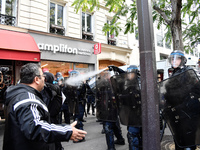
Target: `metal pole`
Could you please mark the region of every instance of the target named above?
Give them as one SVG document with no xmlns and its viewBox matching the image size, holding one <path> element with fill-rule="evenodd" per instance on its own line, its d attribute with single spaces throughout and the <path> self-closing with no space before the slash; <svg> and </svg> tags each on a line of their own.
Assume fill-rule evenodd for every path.
<svg viewBox="0 0 200 150">
<path fill-rule="evenodd" d="M 137 0 L 137 12 L 138 16 L 139 38 L 140 60 L 141 82 L 141 87 L 142 109 L 142 130 L 143 134 L 142 138 L 143 142 L 143 150 L 160 150 L 160 136 L 159 132 L 160 128 L 159 123 L 159 107 L 158 100 L 157 75 L 156 69 L 155 50 L 153 28 L 152 12 L 151 5 L 151 0 Z"/>
</svg>

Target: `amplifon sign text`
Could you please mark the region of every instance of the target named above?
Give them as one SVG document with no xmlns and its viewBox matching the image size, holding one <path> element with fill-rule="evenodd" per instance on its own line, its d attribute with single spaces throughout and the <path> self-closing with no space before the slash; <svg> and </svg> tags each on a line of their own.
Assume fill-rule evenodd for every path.
<svg viewBox="0 0 200 150">
<path fill-rule="evenodd" d="M 69 46 L 64 44 L 54 45 L 50 44 L 38 43 L 38 48 L 41 50 L 48 51 L 52 51 L 54 53 L 60 52 L 61 53 L 66 53 L 73 54 L 78 55 L 76 54 L 81 55 L 91 55 L 91 51 L 90 50 L 82 49 L 78 48 L 68 47 Z"/>
</svg>

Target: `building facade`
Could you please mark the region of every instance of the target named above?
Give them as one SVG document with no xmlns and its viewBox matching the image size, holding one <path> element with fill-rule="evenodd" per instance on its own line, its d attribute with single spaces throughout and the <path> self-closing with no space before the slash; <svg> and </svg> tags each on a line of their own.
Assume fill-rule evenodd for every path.
<svg viewBox="0 0 200 150">
<path fill-rule="evenodd" d="M 34 30 L 47 33 L 52 33 L 50 34 L 65 36 L 73 39 L 73 41 L 82 41 L 82 43 L 93 43 L 93 45 L 98 42 L 101 43 L 101 54 L 97 55 L 97 59 L 95 69 L 103 69 L 106 65 L 113 64 L 119 66 L 121 65 L 130 64 L 130 54 L 132 53 L 132 49 L 129 48 L 128 43 L 128 35 L 124 35 L 122 31 L 118 37 L 109 34 L 106 37 L 102 31 L 104 23 L 111 20 L 113 14 L 108 12 L 108 9 L 102 5 L 99 10 L 92 13 L 79 11 L 79 12 L 75 14 L 74 7 L 71 6 L 73 2 L 72 0 L 56 0 L 52 1 L 46 0 L 41 1 L 37 0 L 34 1 L 20 0 L 18 2 L 18 19 L 17 23 L 19 27 L 25 28 L 30 30 Z M 125 18 L 121 20 L 123 27 L 125 24 Z M 41 59 L 42 61 L 44 56 L 42 51 Z M 90 47 L 93 48 L 93 46 Z"/>
</svg>

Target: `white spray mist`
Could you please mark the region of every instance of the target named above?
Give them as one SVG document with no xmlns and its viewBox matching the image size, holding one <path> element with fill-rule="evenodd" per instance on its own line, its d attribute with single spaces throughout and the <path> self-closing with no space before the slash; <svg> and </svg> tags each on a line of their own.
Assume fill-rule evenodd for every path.
<svg viewBox="0 0 200 150">
<path fill-rule="evenodd" d="M 104 68 L 104 69 L 97 71 L 93 71 L 82 74 L 79 74 L 79 75 L 75 77 L 71 77 L 66 80 L 65 83 L 72 86 L 79 86 L 81 83 L 82 82 L 88 79 L 89 78 L 94 76 L 102 72 L 107 69 L 109 68 Z"/>
</svg>

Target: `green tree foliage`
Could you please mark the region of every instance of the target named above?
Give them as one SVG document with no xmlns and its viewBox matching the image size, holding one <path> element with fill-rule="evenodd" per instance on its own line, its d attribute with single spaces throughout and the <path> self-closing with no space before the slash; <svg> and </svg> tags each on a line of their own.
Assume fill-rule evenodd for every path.
<svg viewBox="0 0 200 150">
<path fill-rule="evenodd" d="M 199 44 L 200 44 L 200 21 L 196 22 L 198 23 L 193 23 L 184 30 L 184 36 L 185 34 L 184 39 L 185 41 L 186 39 L 187 44 L 185 46 L 185 51 L 186 49 L 189 53 L 189 51 L 193 51 L 194 48 Z"/>
<path fill-rule="evenodd" d="M 166 27 L 165 38 L 166 42 L 173 42 L 173 48 L 176 49 L 182 49 L 180 50 L 191 48 L 196 45 L 199 41 L 199 23 L 194 23 L 197 19 L 199 15 L 200 5 L 200 0 L 184 0 L 184 4 L 182 0 L 152 0 L 152 4 L 153 10 L 152 8 L 153 21 L 157 21 L 157 27 L 159 30 L 163 23 Z M 109 8 L 109 12 L 116 12 L 110 24 L 105 23 L 103 30 L 106 35 L 108 31 L 112 32 L 120 33 L 118 32 L 122 30 L 119 26 L 119 21 L 121 16 L 128 16 L 126 22 L 124 33 L 125 34 L 129 33 L 127 32 L 133 33 L 136 25 L 134 22 L 137 20 L 137 11 L 136 0 L 132 0 L 132 3 L 129 5 L 127 5 L 126 0 L 104 0 L 105 4 L 105 7 Z M 94 8 L 98 9 L 100 6 L 99 0 L 74 0 L 73 6 L 74 6 L 77 13 L 81 7 L 83 11 L 89 10 L 94 12 Z M 186 24 L 184 21 L 184 17 L 188 17 L 189 14 L 190 18 L 190 23 Z M 183 49 L 183 38 L 185 41 L 190 40 Z M 183 24 L 184 28 L 181 28 Z"/>
</svg>

